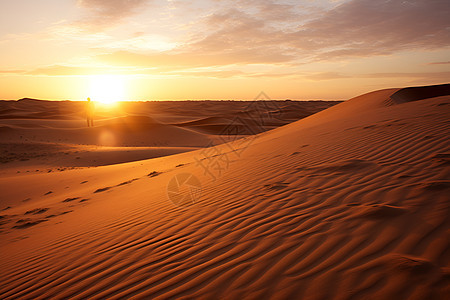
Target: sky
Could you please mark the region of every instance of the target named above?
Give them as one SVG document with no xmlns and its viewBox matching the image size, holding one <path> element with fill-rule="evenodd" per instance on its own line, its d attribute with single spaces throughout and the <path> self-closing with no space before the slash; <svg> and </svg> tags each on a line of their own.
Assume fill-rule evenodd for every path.
<svg viewBox="0 0 450 300">
<path fill-rule="evenodd" d="M 237 0 L 16 0 L 0 0 L 0 99 L 17 99 L 26 97 L 53 100 L 82 100 L 88 97 L 115 97 L 120 100 L 252 99 L 263 90 L 271 99 L 320 100 L 340 100 L 378 89 L 430 84 L 449 83 L 450 74 L 450 2 L 446 0 Z"/>
</svg>

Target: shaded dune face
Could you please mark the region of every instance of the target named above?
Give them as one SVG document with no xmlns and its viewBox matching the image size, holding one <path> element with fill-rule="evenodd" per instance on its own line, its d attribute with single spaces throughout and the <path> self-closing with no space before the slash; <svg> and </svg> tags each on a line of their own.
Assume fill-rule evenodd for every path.
<svg viewBox="0 0 450 300">
<path fill-rule="evenodd" d="M 391 99 L 392 99 L 398 103 L 402 103 L 412 101 L 416 101 L 431 98 L 450 95 L 450 84 L 442 84 L 440 85 L 413 87 L 403 88 L 391 95 Z"/>
<path fill-rule="evenodd" d="M 432 91 L 424 101 L 410 101 L 393 105 L 387 102 L 399 89 L 389 89 L 361 95 L 301 120 L 258 135 L 237 156 L 233 150 L 243 148 L 243 139 L 217 146 L 230 160 L 229 166 L 213 181 L 198 164 L 199 160 L 206 162 L 202 149 L 188 153 L 119 165 L 52 173 L 0 178 L 0 189 L 9 204 L 0 214 L 0 299 L 247 299 L 447 299 L 450 292 L 450 146 L 448 140 L 450 133 L 450 96 L 435 97 Z M 168 191 L 175 193 L 184 188 L 179 177 L 194 178 L 199 180 L 194 185 L 201 188 L 201 196 L 194 202 L 177 206 L 168 197 Z M 202 116 L 199 122 L 187 125 L 205 125 Z M 221 124 L 222 119 L 205 120 Z"/>
</svg>

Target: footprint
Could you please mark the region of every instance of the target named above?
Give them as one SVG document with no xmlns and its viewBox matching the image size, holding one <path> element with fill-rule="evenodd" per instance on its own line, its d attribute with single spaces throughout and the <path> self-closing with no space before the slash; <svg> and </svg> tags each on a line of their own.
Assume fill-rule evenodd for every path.
<svg viewBox="0 0 450 300">
<path fill-rule="evenodd" d="M 139 179 L 140 178 L 135 178 L 130 180 L 129 180 L 121 183 L 115 186 L 121 186 L 129 184 Z"/>
<path fill-rule="evenodd" d="M 81 198 L 79 197 L 75 197 L 71 198 L 67 198 L 61 202 L 70 202 Z"/>
<path fill-rule="evenodd" d="M 68 210 L 70 211 L 65 211 L 60 213 L 48 215 L 44 218 L 48 219 L 52 218 L 62 215 L 69 213 L 74 211 L 72 210 Z"/>
<path fill-rule="evenodd" d="M 370 125 L 363 127 L 363 129 L 368 129 L 376 127 L 376 125 Z"/>
<path fill-rule="evenodd" d="M 112 188 L 113 187 L 103 187 L 105 188 L 100 188 L 94 191 L 94 193 L 97 193 L 106 191 Z"/>
<path fill-rule="evenodd" d="M 38 208 L 36 209 L 35 209 L 25 212 L 25 214 L 41 214 L 47 211 L 50 208 Z"/>
<path fill-rule="evenodd" d="M 48 195 L 54 192 L 52 191 L 49 191 L 43 195 Z"/>
<path fill-rule="evenodd" d="M 15 215 L 0 215 L 0 226 L 5 224 L 9 222 L 9 220 L 7 220 L 14 216 Z"/>
<path fill-rule="evenodd" d="M 310 168 L 312 170 L 314 170 L 318 172 L 339 172 L 343 173 L 356 172 L 365 169 L 375 167 L 377 166 L 377 164 L 370 161 L 359 159 L 354 159 L 352 160 L 348 160 L 330 164 L 325 164 Z"/>
<path fill-rule="evenodd" d="M 21 224 L 13 226 L 12 228 L 21 229 L 23 229 L 31 227 L 43 222 L 47 221 L 49 220 L 44 219 L 40 219 L 42 220 L 30 221 L 20 220 L 15 223 L 21 223 Z M 20 222 L 21 221 L 23 222 Z"/>
<path fill-rule="evenodd" d="M 407 209 L 400 207 L 388 205 L 374 204 L 375 205 L 365 206 L 360 206 L 360 212 L 356 214 L 356 217 L 368 218 L 379 219 L 384 219 L 393 218 L 401 215 L 406 213 Z"/>
<path fill-rule="evenodd" d="M 150 177 L 154 177 L 159 175 L 163 173 L 154 171 L 150 173 L 146 176 Z"/>
<path fill-rule="evenodd" d="M 279 183 L 267 184 L 263 186 L 271 190 L 277 190 L 287 188 L 289 184 L 288 183 L 278 182 Z"/>
<path fill-rule="evenodd" d="M 398 175 L 397 178 L 399 179 L 410 178 L 414 176 L 409 175 L 405 175 L 407 174 L 403 175 Z"/>
<path fill-rule="evenodd" d="M 422 188 L 425 190 L 430 191 L 439 191 L 443 190 L 450 189 L 450 181 L 432 181 L 434 182 L 429 182 L 422 184 Z"/>
<path fill-rule="evenodd" d="M 434 269 L 436 269 L 436 267 L 432 262 L 420 257 L 415 257 L 398 254 L 392 254 L 385 257 L 386 266 L 389 268 L 398 272 L 404 272 L 408 273 L 413 276 L 417 276 L 419 277 L 426 276 L 427 272 L 428 274 Z"/>
</svg>

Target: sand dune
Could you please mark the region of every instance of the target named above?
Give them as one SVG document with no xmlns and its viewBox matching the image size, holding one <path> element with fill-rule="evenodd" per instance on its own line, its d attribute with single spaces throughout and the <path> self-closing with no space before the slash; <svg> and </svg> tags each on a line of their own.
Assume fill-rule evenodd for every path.
<svg viewBox="0 0 450 300">
<path fill-rule="evenodd" d="M 450 151 L 449 94 L 436 96 L 433 90 L 427 97 L 402 93 L 402 101 L 395 99 L 401 89 L 388 89 L 362 95 L 285 126 L 210 148 L 128 163 L 47 173 L 17 174 L 0 178 L 2 196 L 0 262 L 1 274 L 0 299 L 124 299 L 131 298 L 154 299 L 267 299 L 444 299 L 450 294 Z M 156 116 L 145 124 L 146 130 L 171 121 L 179 131 L 200 124 L 221 124 L 225 119 L 199 116 L 195 119 L 171 117 L 164 121 Z M 191 203 L 179 203 L 170 195 L 177 189 Z"/>
<path fill-rule="evenodd" d="M 62 168 L 106 165 L 152 158 L 180 153 L 223 142 L 219 135 L 245 136 L 262 132 L 287 124 L 339 103 L 338 101 L 265 101 L 257 102 L 235 101 L 176 101 L 146 102 L 122 102 L 112 107 L 97 104 L 95 115 L 95 123 L 93 128 L 86 128 L 85 111 L 85 103 L 68 101 L 45 101 L 25 98 L 17 101 L 0 101 L 0 153 L 1 173 L 22 172 L 51 171 L 53 167 Z M 267 117 L 273 109 L 303 112 L 289 116 L 283 115 L 281 120 L 269 121 Z M 254 119 L 264 120 L 259 126 L 255 126 Z M 248 109 L 248 105 L 252 105 L 252 112 Z"/>
</svg>

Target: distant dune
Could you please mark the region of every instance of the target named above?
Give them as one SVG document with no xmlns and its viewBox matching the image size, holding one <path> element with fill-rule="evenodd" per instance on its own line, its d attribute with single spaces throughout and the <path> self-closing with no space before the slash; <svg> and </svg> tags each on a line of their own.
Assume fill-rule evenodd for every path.
<svg viewBox="0 0 450 300">
<path fill-rule="evenodd" d="M 253 136 L 228 135 L 229 142 L 214 147 L 145 160 L 104 166 L 60 171 L 8 174 L 0 178 L 1 202 L 0 299 L 364 299 L 446 299 L 450 293 L 450 97 L 447 84 L 437 87 L 429 87 L 381 90 L 362 95 L 323 110 L 282 102 L 278 110 L 266 109 L 261 120 L 255 117 L 255 110 L 219 103 L 216 107 L 198 103 L 199 107 L 174 103 L 149 117 L 106 116 L 91 133 L 82 128 L 82 117 L 71 109 L 62 114 L 63 103 L 54 104 L 54 115 L 62 118 L 36 122 L 40 127 L 27 128 L 21 119 L 4 119 L 0 133 L 10 138 L 19 132 L 35 143 L 46 136 L 70 140 L 69 131 L 76 131 L 86 139 L 102 128 L 111 128 L 125 140 L 129 132 L 169 139 L 173 133 L 182 148 L 194 139 L 200 148 L 204 137 L 221 139 L 216 133 L 231 119 L 235 123 L 249 115 L 256 128 L 272 129 Z M 16 103 L 8 109 L 9 104 L 1 103 L 4 115 L 34 114 Z M 314 114 L 279 127 L 282 113 L 296 118 L 309 112 Z M 139 103 L 130 110 L 155 109 Z M 79 104 L 65 103 L 73 108 Z"/>
<path fill-rule="evenodd" d="M 85 116 L 85 103 L 69 101 L 47 101 L 25 98 L 17 101 L 0 101 L 0 154 L 0 168 L 24 172 L 46 172 L 54 168 L 81 167 L 107 165 L 158 157 L 180 153 L 223 142 L 219 136 L 224 135 L 244 136 L 258 133 L 272 129 L 300 119 L 339 103 L 338 101 L 184 101 L 124 102 L 110 108 L 97 104 L 95 115 L 95 123 L 93 128 L 87 128 Z M 269 118 L 269 114 L 277 114 L 277 119 Z"/>
</svg>

